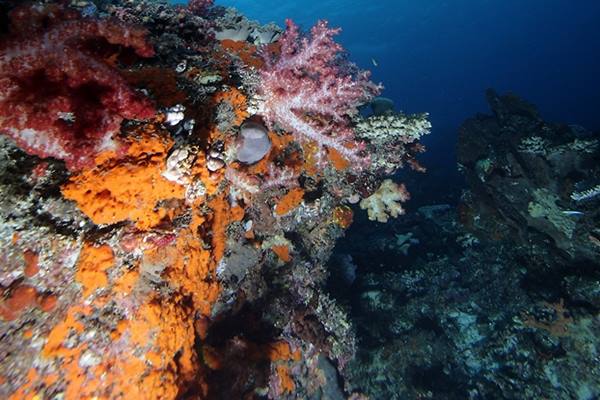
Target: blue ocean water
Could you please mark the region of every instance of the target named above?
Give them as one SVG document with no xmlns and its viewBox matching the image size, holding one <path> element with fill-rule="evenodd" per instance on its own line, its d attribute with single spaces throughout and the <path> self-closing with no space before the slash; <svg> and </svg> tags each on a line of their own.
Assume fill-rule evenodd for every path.
<svg viewBox="0 0 600 400">
<path fill-rule="evenodd" d="M 487 111 L 483 93 L 486 88 L 494 88 L 500 92 L 513 91 L 537 105 L 543 117 L 549 120 L 581 125 L 593 130 L 599 129 L 598 108 L 600 101 L 600 2 L 593 0 L 428 0 L 424 1 L 402 0 L 319 0 L 295 2 L 240 0 L 217 0 L 216 5 L 233 6 L 249 17 L 264 23 L 273 21 L 282 26 L 285 18 L 291 18 L 307 30 L 319 19 L 328 19 L 332 26 L 343 27 L 339 40 L 350 53 L 350 58 L 363 68 L 372 70 L 374 81 L 382 82 L 386 88 L 383 95 L 394 100 L 398 108 L 408 112 L 430 112 L 434 133 L 423 140 L 430 150 L 423 158 L 430 168 L 448 166 L 451 161 L 457 128 L 463 120 L 474 113 Z"/>
</svg>

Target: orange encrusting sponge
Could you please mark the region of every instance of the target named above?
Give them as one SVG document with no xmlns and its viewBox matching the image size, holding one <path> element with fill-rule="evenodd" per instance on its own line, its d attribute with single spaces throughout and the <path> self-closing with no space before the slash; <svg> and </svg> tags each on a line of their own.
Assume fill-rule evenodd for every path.
<svg viewBox="0 0 600 400">
<path fill-rule="evenodd" d="M 128 220 L 134 222 L 138 229 L 147 230 L 155 226 L 173 212 L 159 204 L 162 200 L 185 199 L 185 189 L 182 185 L 169 181 L 161 175 L 165 168 L 167 153 L 173 143 L 171 139 L 158 135 L 148 135 L 132 143 L 125 158 L 121 160 L 109 159 L 94 168 L 86 170 L 72 177 L 62 189 L 65 198 L 75 201 L 81 210 L 97 225 L 112 224 Z"/>
</svg>

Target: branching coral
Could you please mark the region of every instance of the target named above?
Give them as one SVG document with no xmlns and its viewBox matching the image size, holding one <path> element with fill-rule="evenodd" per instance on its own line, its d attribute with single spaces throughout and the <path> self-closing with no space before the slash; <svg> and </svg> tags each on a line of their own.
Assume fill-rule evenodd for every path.
<svg viewBox="0 0 600 400">
<path fill-rule="evenodd" d="M 153 48 L 145 41 L 145 31 L 108 20 L 83 19 L 78 13 L 55 6 L 41 6 L 29 5 L 12 10 L 12 34 L 0 43 L 0 132 L 10 136 L 25 152 L 42 157 L 53 157 L 64 160 L 69 169 L 77 169 L 92 164 L 95 156 L 102 150 L 119 148 L 119 144 L 113 136 L 119 129 L 123 119 L 147 118 L 155 114 L 152 105 L 129 87 L 116 70 L 89 49 L 94 45 L 105 43 L 133 48 L 139 56 L 148 57 L 153 56 Z"/>
<path fill-rule="evenodd" d="M 333 149 L 352 162 L 355 168 L 363 167 L 366 159 L 360 155 L 361 144 L 355 140 L 348 116 L 357 113 L 357 107 L 368 100 L 377 93 L 379 88 L 369 81 L 367 72 L 352 71 L 355 67 L 340 58 L 342 47 L 332 39 L 340 29 L 330 29 L 325 21 L 320 21 L 311 29 L 311 38 L 301 38 L 298 28 L 291 20 L 287 20 L 287 29 L 280 40 L 282 53 L 276 58 L 269 54 L 265 54 L 265 65 L 260 74 L 261 78 L 259 90 L 264 99 L 264 108 L 263 115 L 269 124 L 277 123 L 284 129 L 293 133 L 299 142 L 314 141 L 319 145 L 319 158 L 324 159 L 326 149 Z"/>
</svg>

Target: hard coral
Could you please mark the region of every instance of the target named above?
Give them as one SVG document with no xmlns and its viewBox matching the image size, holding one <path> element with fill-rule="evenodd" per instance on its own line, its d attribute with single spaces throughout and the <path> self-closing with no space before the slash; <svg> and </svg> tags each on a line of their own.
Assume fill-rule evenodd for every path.
<svg viewBox="0 0 600 400">
<path fill-rule="evenodd" d="M 52 157 L 64 160 L 68 169 L 75 170 L 92 164 L 95 156 L 102 150 L 119 148 L 119 142 L 112 136 L 118 132 L 123 119 L 150 118 L 154 113 L 153 105 L 130 88 L 115 69 L 89 50 L 90 44 L 106 44 L 133 48 L 138 56 L 149 57 L 154 54 L 152 47 L 145 41 L 145 31 L 108 20 L 83 19 L 78 13 L 66 10 L 58 6 L 44 6 L 33 4 L 19 7 L 12 11 L 11 16 L 13 26 L 10 35 L 0 42 L 0 132 L 9 136 L 26 152 L 43 158 Z"/>
<path fill-rule="evenodd" d="M 357 136 L 369 142 L 368 149 L 371 155 L 371 169 L 383 171 L 388 174 L 407 163 L 415 170 L 424 172 L 424 168 L 420 167 L 414 157 L 415 153 L 424 152 L 424 147 L 417 142 L 422 136 L 430 133 L 431 125 L 427 118 L 428 114 L 407 115 L 389 110 L 383 115 L 373 115 L 366 118 L 357 118 L 355 130 Z M 378 151 L 378 149 L 385 149 L 385 151 Z"/>
<path fill-rule="evenodd" d="M 311 39 L 300 37 L 299 29 L 291 20 L 287 20 L 287 29 L 280 40 L 281 44 L 281 53 L 276 59 L 270 54 L 265 54 L 265 67 L 260 71 L 261 79 L 259 89 L 264 99 L 264 117 L 270 125 L 277 123 L 284 129 L 293 133 L 299 142 L 314 141 L 319 145 L 319 158 L 322 159 L 326 148 L 334 150 L 359 167 L 364 164 L 365 158 L 360 156 L 361 144 L 354 139 L 354 133 L 350 124 L 349 116 L 357 113 L 357 107 L 378 93 L 379 87 L 369 81 L 367 72 L 355 71 L 355 66 L 341 59 L 342 47 L 332 39 L 340 29 L 330 29 L 325 21 L 320 21 L 311 29 Z"/>
</svg>

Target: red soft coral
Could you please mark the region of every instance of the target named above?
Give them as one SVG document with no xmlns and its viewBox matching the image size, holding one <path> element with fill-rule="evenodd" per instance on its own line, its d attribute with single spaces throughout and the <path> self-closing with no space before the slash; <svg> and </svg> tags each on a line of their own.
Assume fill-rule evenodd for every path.
<svg viewBox="0 0 600 400">
<path fill-rule="evenodd" d="M 209 8 L 213 6 L 214 2 L 214 0 L 190 0 L 188 4 L 188 10 L 190 10 L 193 14 L 200 15 L 204 15 L 204 14 Z"/>
<path fill-rule="evenodd" d="M 58 6 L 43 6 L 35 4 L 14 9 L 11 15 L 13 28 L 10 35 L 0 42 L 0 132 L 10 136 L 25 152 L 42 157 L 53 157 L 64 160 L 69 169 L 76 170 L 92 164 L 95 157 L 100 151 L 109 149 L 116 150 L 120 145 L 113 135 L 118 132 L 123 119 L 150 118 L 154 113 L 154 109 L 150 102 L 131 89 L 115 68 L 111 67 L 99 56 L 88 50 L 91 43 L 117 45 L 133 48 L 139 56 L 148 57 L 154 54 L 152 47 L 145 41 L 145 31 L 108 20 L 83 19 L 78 13 L 66 10 Z"/>
<path fill-rule="evenodd" d="M 326 148 L 333 149 L 352 162 L 355 168 L 363 166 L 366 158 L 359 155 L 363 145 L 355 140 L 349 117 L 358 112 L 357 107 L 368 101 L 379 92 L 380 88 L 371 82 L 367 72 L 357 71 L 355 66 L 341 57 L 342 47 L 333 40 L 333 36 L 339 33 L 340 29 L 330 29 L 325 21 L 320 21 L 311 29 L 311 38 L 301 38 L 297 27 L 291 20 L 287 20 L 287 29 L 280 40 L 282 53 L 275 59 L 268 53 L 265 57 L 265 66 L 261 71 L 260 93 L 265 99 L 263 115 L 269 124 L 278 123 L 282 128 L 291 132 L 300 141 L 312 140 L 319 145 L 321 157 Z"/>
</svg>

